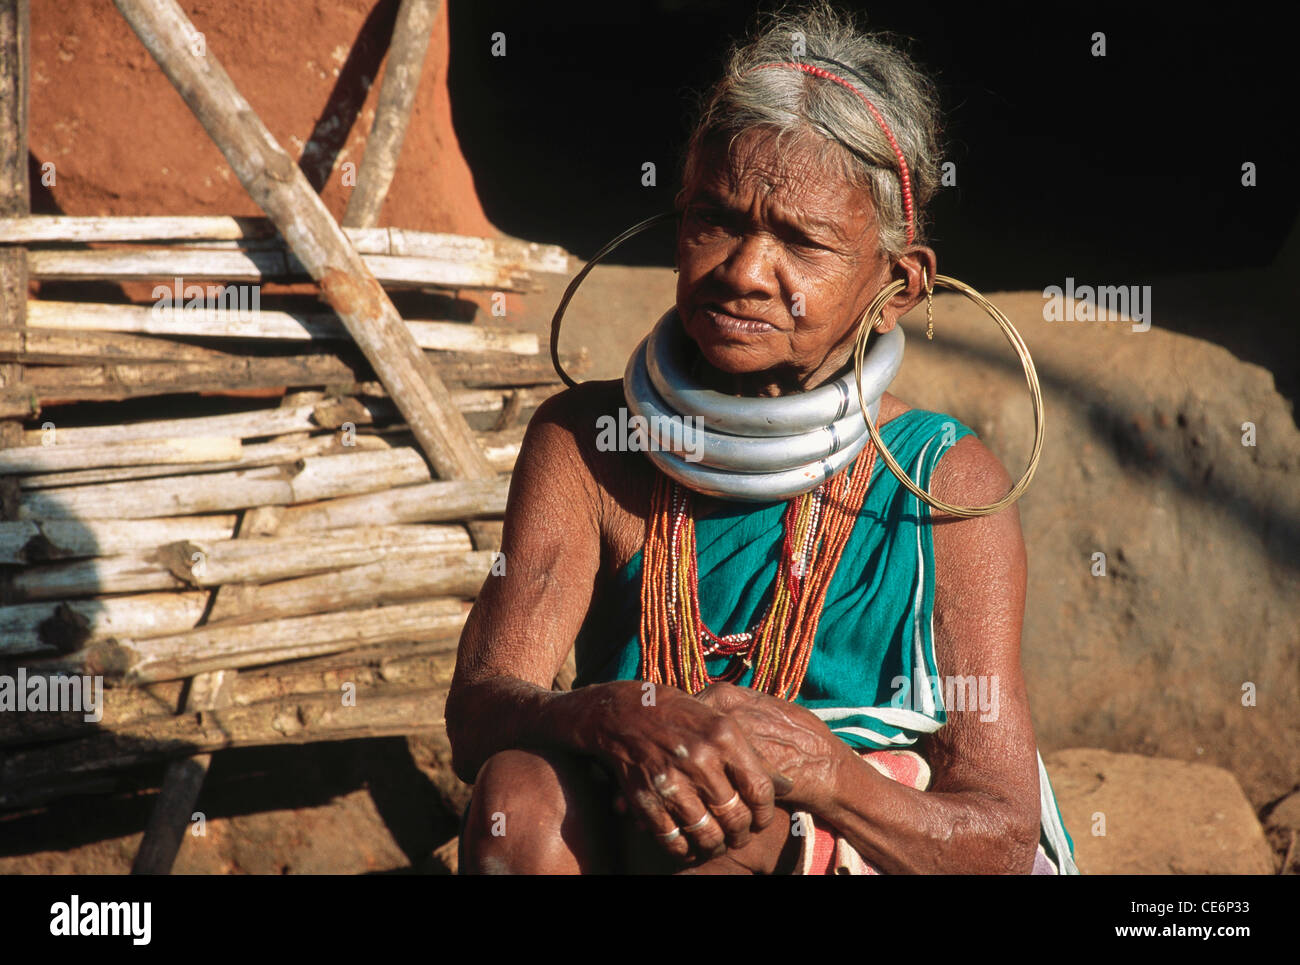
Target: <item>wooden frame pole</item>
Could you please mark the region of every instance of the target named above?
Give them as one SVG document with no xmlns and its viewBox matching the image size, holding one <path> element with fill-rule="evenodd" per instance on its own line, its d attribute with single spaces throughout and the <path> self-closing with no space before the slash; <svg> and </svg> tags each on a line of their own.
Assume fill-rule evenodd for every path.
<svg viewBox="0 0 1300 965">
<path fill-rule="evenodd" d="M 268 216 L 313 278 L 371 364 L 391 398 L 402 413 L 434 470 L 443 478 L 483 479 L 496 475 L 446 388 L 416 343 L 391 302 L 291 157 L 282 149 L 242 95 L 175 0 L 114 0 L 116 6 L 224 155 L 244 187 Z"/>
<path fill-rule="evenodd" d="M 29 0 L 0 0 L 0 217 L 22 217 L 30 214 L 30 188 L 28 174 L 28 142 Z M 25 249 L 0 247 L 0 328 L 14 329 L 24 327 L 28 284 Z M 0 425 L 0 448 L 19 445 L 23 439 L 20 421 L 2 421 Z M 0 388 L 22 384 L 22 364 L 0 362 Z M 15 492 L 9 480 L 0 482 L 9 492 L 0 492 L 5 508 L 13 511 Z"/>
<path fill-rule="evenodd" d="M 376 224 L 394 174 L 409 121 L 433 28 L 441 7 L 441 0 L 402 0 L 391 39 L 374 122 L 368 135 L 356 186 L 349 199 L 342 223 L 346 227 L 369 228 Z"/>
</svg>

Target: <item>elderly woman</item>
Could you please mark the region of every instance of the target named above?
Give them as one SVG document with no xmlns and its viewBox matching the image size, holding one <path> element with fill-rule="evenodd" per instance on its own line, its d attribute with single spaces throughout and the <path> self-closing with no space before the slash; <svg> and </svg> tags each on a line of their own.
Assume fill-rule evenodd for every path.
<svg viewBox="0 0 1300 965">
<path fill-rule="evenodd" d="M 917 486 L 952 504 L 990 503 L 1008 491 L 1009 474 L 968 429 L 949 416 L 917 409 L 883 390 L 902 358 L 897 319 L 926 298 L 937 257 L 920 242 L 920 217 L 937 184 L 936 123 L 932 88 L 903 55 L 820 5 L 792 18 L 775 19 L 734 53 L 690 141 L 679 204 L 676 303 L 634 355 L 625 380 L 582 384 L 550 399 L 533 417 L 515 471 L 503 532 L 506 573 L 488 578 L 465 629 L 446 715 L 457 774 L 475 785 L 460 841 L 464 871 L 531 873 L 671 871 L 750 873 L 1073 872 L 1070 848 L 1036 749 L 1019 655 L 1026 577 L 1025 549 L 1015 508 L 969 519 L 930 511 L 880 464 L 862 418 L 867 408 L 884 443 Z M 859 402 L 851 357 L 859 321 L 878 294 L 895 284 L 879 311 Z M 578 677 L 569 693 L 550 687 L 572 648 Z M 637 433 L 605 431 L 630 412 L 645 419 Z M 681 439 L 653 427 L 658 418 L 680 418 Z"/>
</svg>

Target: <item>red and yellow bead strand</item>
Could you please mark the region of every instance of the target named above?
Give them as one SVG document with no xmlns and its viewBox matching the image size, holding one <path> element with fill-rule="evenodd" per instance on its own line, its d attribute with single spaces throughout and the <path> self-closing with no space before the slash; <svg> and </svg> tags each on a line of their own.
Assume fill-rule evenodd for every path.
<svg viewBox="0 0 1300 965">
<path fill-rule="evenodd" d="M 749 631 L 717 637 L 705 624 L 700 613 L 695 526 L 690 493 L 661 474 L 656 480 L 647 525 L 641 591 L 641 679 L 698 693 L 714 681 L 738 681 L 749 667 L 754 668 L 751 688 L 792 700 L 802 688 L 827 592 L 865 498 L 875 460 L 875 447 L 869 444 L 856 460 L 851 477 L 843 472 L 813 491 L 790 501 L 783 516 L 784 539 L 771 599 L 759 622 Z M 725 670 L 715 677 L 708 672 L 705 659 L 716 654 L 734 657 Z"/>
</svg>

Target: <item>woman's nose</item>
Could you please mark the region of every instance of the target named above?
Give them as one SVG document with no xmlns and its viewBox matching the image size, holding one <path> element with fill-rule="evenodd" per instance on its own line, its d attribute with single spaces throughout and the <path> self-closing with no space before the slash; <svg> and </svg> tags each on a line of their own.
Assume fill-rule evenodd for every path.
<svg viewBox="0 0 1300 965">
<path fill-rule="evenodd" d="M 776 291 L 774 252 L 770 240 L 754 234 L 747 234 L 739 237 L 728 255 L 715 271 L 717 279 L 729 287 L 738 295 L 747 295 L 754 293 L 774 295 Z"/>
</svg>

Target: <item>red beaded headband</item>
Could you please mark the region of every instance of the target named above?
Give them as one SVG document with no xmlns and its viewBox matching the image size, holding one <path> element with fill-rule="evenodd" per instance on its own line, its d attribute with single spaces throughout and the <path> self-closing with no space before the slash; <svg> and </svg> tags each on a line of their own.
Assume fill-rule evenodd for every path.
<svg viewBox="0 0 1300 965">
<path fill-rule="evenodd" d="M 899 165 L 900 178 L 904 197 L 904 206 L 908 224 L 907 233 L 907 243 L 911 244 L 915 235 L 914 207 L 909 170 L 902 151 L 895 136 L 878 110 L 866 96 L 856 87 L 841 77 L 825 69 L 809 64 L 797 62 L 774 62 L 756 66 L 754 70 L 773 68 L 784 68 L 795 69 L 817 77 L 833 81 L 858 96 L 866 106 L 891 145 Z"/>
</svg>

